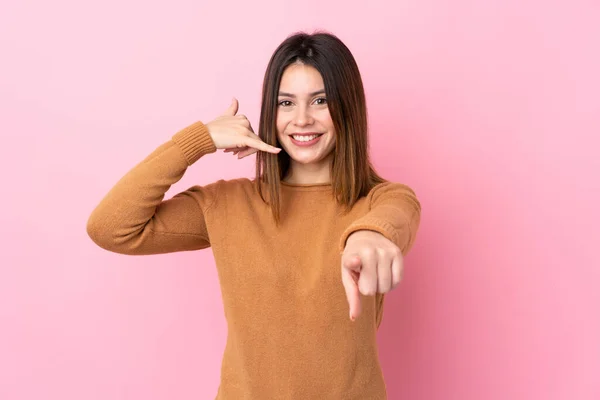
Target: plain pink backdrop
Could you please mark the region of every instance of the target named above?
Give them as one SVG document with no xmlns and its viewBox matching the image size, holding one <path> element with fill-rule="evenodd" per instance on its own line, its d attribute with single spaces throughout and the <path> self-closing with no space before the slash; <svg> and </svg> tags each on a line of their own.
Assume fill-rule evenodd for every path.
<svg viewBox="0 0 600 400">
<path fill-rule="evenodd" d="M 128 1 L 3 1 L 0 7 L 0 108 L 2 195 L 0 235 L 0 400 L 126 400 L 212 399 L 216 392 L 226 331 L 216 273 L 210 250 L 149 257 L 120 256 L 98 249 L 85 234 L 88 214 L 119 177 L 176 131 L 197 120 L 211 120 L 227 107 L 232 96 L 239 97 L 242 112 L 257 124 L 263 72 L 273 50 L 290 32 L 325 28 L 341 37 L 353 51 L 361 68 L 368 97 L 374 163 L 385 177 L 412 185 L 422 200 L 423 222 L 416 246 L 408 258 L 404 282 L 388 299 L 380 334 L 381 358 L 391 400 L 499 400 L 503 399 L 600 400 L 600 261 L 599 257 L 600 149 L 600 6 L 594 1 L 553 2 L 504 0 L 482 1 L 369 1 L 354 5 L 346 1 L 176 1 L 168 2 Z M 254 157 L 241 161 L 220 153 L 199 161 L 167 196 L 195 184 L 253 174 Z"/>
</svg>

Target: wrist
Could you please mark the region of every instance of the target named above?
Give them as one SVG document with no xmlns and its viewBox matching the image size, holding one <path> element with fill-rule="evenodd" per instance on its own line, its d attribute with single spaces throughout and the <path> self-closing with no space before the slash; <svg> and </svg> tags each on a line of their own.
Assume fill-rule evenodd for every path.
<svg viewBox="0 0 600 400">
<path fill-rule="evenodd" d="M 189 165 L 191 165 L 199 159 L 203 155 L 216 152 L 216 147 L 208 131 L 208 128 L 200 120 L 176 133 L 172 138 L 172 139 L 181 149 Z"/>
</svg>

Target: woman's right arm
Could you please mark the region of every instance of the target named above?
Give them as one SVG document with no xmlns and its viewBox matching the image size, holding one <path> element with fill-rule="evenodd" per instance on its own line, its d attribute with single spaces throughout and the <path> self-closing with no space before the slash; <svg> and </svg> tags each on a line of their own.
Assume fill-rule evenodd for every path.
<svg viewBox="0 0 600 400">
<path fill-rule="evenodd" d="M 207 124 L 197 122 L 176 133 L 171 140 L 163 144 L 121 178 L 92 212 L 87 224 L 88 235 L 98 246 L 116 253 L 136 255 L 155 254 L 202 249 L 210 246 L 209 237 L 204 219 L 205 213 L 217 199 L 218 182 L 202 187 L 196 186 L 178 194 L 165 201 L 164 197 L 169 188 L 181 179 L 187 169 L 200 158 L 219 149 L 254 149 L 277 153 L 279 149 L 265 144 L 254 134 L 248 120 L 243 116 L 236 115 L 238 106 L 236 99 L 224 114 Z"/>
</svg>

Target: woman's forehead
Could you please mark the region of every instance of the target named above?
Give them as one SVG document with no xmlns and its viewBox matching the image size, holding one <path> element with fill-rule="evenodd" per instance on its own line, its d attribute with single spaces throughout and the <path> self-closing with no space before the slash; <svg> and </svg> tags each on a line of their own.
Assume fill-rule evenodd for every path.
<svg viewBox="0 0 600 400">
<path fill-rule="evenodd" d="M 279 89 L 280 95 L 295 96 L 312 96 L 324 93 L 324 85 L 322 76 L 314 67 L 302 64 L 293 64 L 287 67 L 282 76 Z"/>
</svg>

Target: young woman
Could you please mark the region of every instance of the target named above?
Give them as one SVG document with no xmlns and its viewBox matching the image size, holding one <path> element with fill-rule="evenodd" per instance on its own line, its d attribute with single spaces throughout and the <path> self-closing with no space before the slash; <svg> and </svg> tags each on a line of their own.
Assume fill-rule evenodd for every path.
<svg viewBox="0 0 600 400">
<path fill-rule="evenodd" d="M 178 132 L 123 177 L 96 207 L 88 222 L 88 234 L 100 247 L 117 253 L 137 255 L 196 250 L 211 246 L 218 270 L 228 330 L 217 400 L 311 399 L 377 400 L 387 398 L 378 356 L 375 333 L 382 319 L 383 296 L 400 282 L 404 256 L 414 242 L 420 219 L 420 205 L 413 191 L 405 185 L 383 181 L 372 168 L 367 153 L 367 117 L 364 91 L 357 64 L 347 47 L 331 33 L 299 34 L 288 37 L 274 52 L 265 75 L 258 136 L 245 116 L 238 114 L 238 102 L 234 99 L 225 113 L 206 124 L 198 121 Z M 256 153 L 256 179 L 220 180 L 202 187 L 195 186 L 164 201 L 165 192 L 182 177 L 188 167 L 219 148 L 240 158 Z"/>
</svg>

